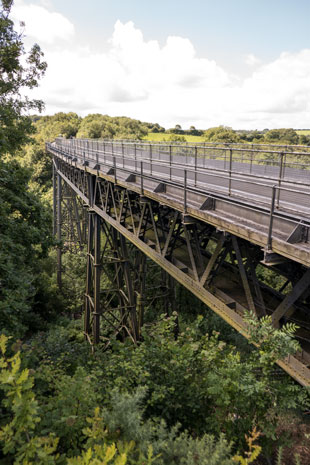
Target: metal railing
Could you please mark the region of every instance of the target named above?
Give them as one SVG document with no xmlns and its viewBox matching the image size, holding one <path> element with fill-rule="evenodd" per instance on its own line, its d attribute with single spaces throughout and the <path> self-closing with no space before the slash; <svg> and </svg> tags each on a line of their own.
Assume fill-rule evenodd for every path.
<svg viewBox="0 0 310 465">
<path fill-rule="evenodd" d="M 159 177 L 165 180 L 181 182 L 184 178 L 184 171 L 187 171 L 187 185 L 215 192 L 220 192 L 231 197 L 243 198 L 249 201 L 254 201 L 269 206 L 273 187 L 276 186 L 275 208 L 279 210 L 295 211 L 304 216 L 310 217 L 310 205 L 309 201 L 310 187 L 310 153 L 300 152 L 280 152 L 272 150 L 237 149 L 209 146 L 204 147 L 155 144 L 140 142 L 105 141 L 82 139 L 71 139 L 56 138 L 55 145 L 63 150 L 72 157 L 78 157 L 84 161 L 89 161 L 131 170 L 132 172 L 139 173 L 142 161 L 144 174 Z"/>
<path fill-rule="evenodd" d="M 98 169 L 113 168 L 115 182 L 119 179 L 125 180 L 128 175 L 133 174 L 140 178 L 139 182 L 142 195 L 147 182 L 153 181 L 160 182 L 182 189 L 182 199 L 184 214 L 191 206 L 190 193 L 207 195 L 212 199 L 220 198 L 225 204 L 242 202 L 245 210 L 250 212 L 259 211 L 269 215 L 269 224 L 266 231 L 267 235 L 266 250 L 271 250 L 272 246 L 273 227 L 274 219 L 285 215 L 285 219 L 291 226 L 292 230 L 299 225 L 305 225 L 308 232 L 310 223 L 310 188 L 309 183 L 303 182 L 303 178 L 295 175 L 288 179 L 284 177 L 286 165 L 284 159 L 286 152 L 267 152 L 279 155 L 277 168 L 279 173 L 275 176 L 270 164 L 266 165 L 266 170 L 261 176 L 256 172 L 252 165 L 259 166 L 261 154 L 251 153 L 252 170 L 240 170 L 240 163 L 246 164 L 248 159 L 243 156 L 243 163 L 238 149 L 236 155 L 231 148 L 227 157 L 217 148 L 212 147 L 213 152 L 205 159 L 199 156 L 199 152 L 197 146 L 191 147 L 191 152 L 181 152 L 179 146 L 172 145 L 160 146 L 153 144 L 90 140 L 69 140 L 58 138 L 54 144 L 48 144 L 49 149 L 67 157 L 70 163 L 78 162 L 85 165 L 91 163 Z M 209 160 L 221 161 L 223 166 L 209 165 Z M 309 159 L 306 170 L 310 180 Z M 239 161 L 235 162 L 237 156 Z"/>
</svg>

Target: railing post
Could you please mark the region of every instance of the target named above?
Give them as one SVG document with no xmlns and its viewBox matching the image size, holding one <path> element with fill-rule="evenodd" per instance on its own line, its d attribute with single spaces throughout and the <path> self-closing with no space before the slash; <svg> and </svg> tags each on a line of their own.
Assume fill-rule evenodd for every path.
<svg viewBox="0 0 310 465">
<path fill-rule="evenodd" d="M 140 170 L 141 186 L 141 195 L 144 195 L 144 190 L 143 175 L 143 162 L 141 159 L 140 166 Z"/>
<path fill-rule="evenodd" d="M 116 185 L 117 181 L 116 166 L 116 159 L 115 155 L 113 155 L 113 159 L 114 173 L 114 182 Z"/>
<path fill-rule="evenodd" d="M 273 223 L 274 213 L 275 203 L 276 191 L 277 187 L 275 184 L 272 188 L 272 194 L 271 201 L 270 214 L 269 227 L 267 241 L 267 251 L 271 251 L 272 249 L 272 235 Z"/>
<path fill-rule="evenodd" d="M 124 146 L 123 142 L 121 142 L 122 153 L 123 165 L 123 169 L 124 167 Z"/>
<path fill-rule="evenodd" d="M 188 170 L 184 169 L 184 214 L 186 214 L 187 210 L 187 171 Z"/>
<path fill-rule="evenodd" d="M 277 210 L 279 208 L 280 200 L 280 196 L 281 184 L 283 177 L 283 168 L 284 162 L 283 164 L 284 157 L 284 153 L 280 153 L 279 157 L 280 157 L 279 177 L 278 180 L 278 188 L 276 205 Z"/>
<path fill-rule="evenodd" d="M 195 164 L 195 169 L 194 167 L 195 174 L 194 172 L 195 179 L 194 184 L 196 188 L 197 186 L 197 146 L 195 146 L 195 158 L 194 162 Z"/>
<path fill-rule="evenodd" d="M 134 144 L 134 153 L 135 167 L 135 171 L 137 171 L 137 163 L 136 148 L 136 144 Z"/>
<path fill-rule="evenodd" d="M 150 143 L 149 148 L 149 152 L 150 168 L 150 173 L 152 176 L 152 146 Z"/>
<path fill-rule="evenodd" d="M 170 182 L 172 179 L 172 147 L 170 143 L 169 148 L 169 164 L 170 178 Z"/>
<path fill-rule="evenodd" d="M 231 184 L 232 168 L 232 150 L 230 147 L 229 152 L 229 179 L 228 194 L 230 197 L 231 193 Z"/>
</svg>

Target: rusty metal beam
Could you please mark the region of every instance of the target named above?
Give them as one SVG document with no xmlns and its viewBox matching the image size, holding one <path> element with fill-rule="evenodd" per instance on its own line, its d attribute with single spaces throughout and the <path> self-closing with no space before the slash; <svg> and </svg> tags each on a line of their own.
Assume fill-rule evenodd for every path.
<svg viewBox="0 0 310 465">
<path fill-rule="evenodd" d="M 298 299 L 306 290 L 310 285 L 310 267 L 302 277 L 293 288 L 293 289 L 284 299 L 275 310 L 272 315 L 272 320 L 275 325 L 278 325 L 280 319 L 287 314 L 287 313 Z"/>
</svg>

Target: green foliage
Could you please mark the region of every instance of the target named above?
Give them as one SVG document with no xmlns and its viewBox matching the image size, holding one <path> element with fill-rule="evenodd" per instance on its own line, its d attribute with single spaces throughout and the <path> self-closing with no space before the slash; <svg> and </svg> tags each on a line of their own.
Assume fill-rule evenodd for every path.
<svg viewBox="0 0 310 465">
<path fill-rule="evenodd" d="M 186 140 L 185 136 L 176 134 L 171 134 L 166 140 L 169 142 L 186 142 Z"/>
<path fill-rule="evenodd" d="M 38 274 L 41 259 L 47 255 L 48 249 L 52 242 L 50 231 L 51 218 L 50 213 L 28 186 L 30 175 L 29 171 L 21 167 L 15 160 L 4 162 L 0 160 L 0 222 L 2 226 L 0 232 L 1 249 L 0 256 L 0 278 L 2 286 L 0 292 L 0 326 L 13 334 L 20 336 L 31 327 L 37 324 L 40 311 L 44 311 L 44 308 L 38 309 L 37 317 L 35 317 L 33 310 L 40 285 Z"/>
<path fill-rule="evenodd" d="M 89 345 L 84 339 L 80 320 L 74 321 L 63 318 L 58 318 L 58 323 L 50 326 L 48 331 L 37 333 L 23 345 L 25 353 L 25 362 L 28 367 L 37 367 L 35 373 L 37 380 L 46 377 L 45 369 L 48 368 L 53 379 L 53 373 L 59 370 L 64 374 L 72 376 L 79 366 L 86 366 L 96 360 L 90 356 Z"/>
<path fill-rule="evenodd" d="M 241 465 L 248 465 L 252 463 L 257 459 L 260 454 L 261 450 L 261 447 L 255 443 L 261 434 L 256 431 L 256 428 L 254 428 L 250 436 L 245 436 L 248 447 L 249 450 L 245 452 L 246 457 L 243 457 L 239 455 L 234 456 L 234 461 L 239 463 Z"/>
<path fill-rule="evenodd" d="M 22 40 L 23 36 L 14 30 L 14 23 L 9 17 L 13 1 L 1 1 L 2 7 L 0 14 L 0 73 L 1 77 L 0 84 L 0 155 L 16 152 L 23 144 L 29 140 L 29 135 L 33 133 L 33 128 L 30 116 L 26 116 L 28 111 L 35 109 L 41 111 L 43 104 L 41 101 L 31 99 L 22 96 L 22 89 L 32 89 L 38 85 L 38 80 L 44 73 L 46 69 L 46 63 L 42 61 L 42 53 L 40 48 L 36 43 L 27 55 L 25 52 Z"/>
<path fill-rule="evenodd" d="M 171 128 L 167 130 L 167 133 L 170 134 L 182 135 L 184 134 L 184 130 L 182 128 L 180 124 L 176 124 L 174 128 Z"/>
<path fill-rule="evenodd" d="M 66 311 L 73 314 L 82 312 L 83 299 L 85 291 L 86 269 L 86 250 L 81 250 L 74 253 L 68 253 L 63 255 L 63 262 L 62 264 L 64 272 L 63 277 L 63 282 L 65 305 Z"/>
<path fill-rule="evenodd" d="M 265 142 L 275 144 L 295 144 L 295 145 L 299 143 L 299 138 L 297 132 L 290 128 L 291 129 L 273 129 L 266 132 L 264 139 Z"/>
<path fill-rule="evenodd" d="M 106 408 L 101 411 L 96 408 L 94 417 L 88 419 L 90 426 L 83 431 L 88 439 L 85 447 L 92 450 L 102 442 L 119 444 L 132 445 L 129 457 L 130 463 L 154 463 L 158 465 L 189 465 L 199 463 L 203 465 L 230 465 L 234 463 L 231 457 L 231 446 L 221 435 L 218 441 L 213 436 L 207 435 L 194 439 L 186 432 L 179 432 L 178 426 L 168 430 L 164 422 L 152 420 L 143 421 L 144 412 L 141 405 L 145 394 L 145 390 L 139 389 L 131 395 L 114 390 L 112 394 L 111 410 Z"/>
<path fill-rule="evenodd" d="M 280 329 L 275 328 L 272 324 L 272 316 L 264 316 L 259 321 L 254 313 L 247 313 L 244 318 L 248 325 L 248 329 L 251 337 L 250 341 L 259 347 L 259 352 L 256 352 L 260 366 L 267 370 L 278 360 L 280 360 L 291 354 L 295 354 L 300 348 L 299 342 L 294 339 L 294 335 L 298 327 L 293 323 L 289 323 L 285 325 Z"/>
<path fill-rule="evenodd" d="M 89 409 L 84 406 L 91 401 L 92 391 L 80 367 L 73 378 L 62 377 L 58 385 L 59 393 L 54 397 L 50 395 L 47 404 L 43 405 L 39 405 L 33 393 L 34 381 L 29 369 L 22 369 L 19 351 L 11 357 L 6 356 L 7 337 L 0 336 L 0 347 L 2 354 L 0 361 L 0 372 L 1 388 L 4 393 L 3 405 L 6 409 L 2 412 L 3 418 L 0 433 L 0 439 L 4 444 L 3 451 L 8 463 L 25 464 L 37 463 L 47 465 L 56 463 L 59 458 L 62 462 L 75 451 L 79 455 L 67 459 L 66 464 L 93 464 L 110 463 L 116 465 L 129 463 L 139 465 L 152 464 L 163 465 L 192 464 L 199 463 L 207 465 L 232 465 L 231 447 L 222 436 L 217 442 L 212 436 L 205 435 L 200 439 L 192 439 L 186 432 L 178 433 L 178 429 L 167 430 L 165 423 L 151 420 L 143 421 L 143 412 L 141 402 L 145 393 L 140 389 L 132 396 L 113 391 L 112 411 L 105 407 L 100 414 L 100 408 L 94 408 L 94 417 L 87 416 Z M 55 428 L 59 428 L 60 441 L 50 430 Z M 127 435 L 134 439 L 127 440 Z M 59 450 L 64 453 L 59 457 Z M 49 411 L 46 410 L 46 405 L 50 407 Z M 47 431 L 48 435 L 42 436 Z M 38 433 L 39 426 L 41 434 Z"/>
<path fill-rule="evenodd" d="M 4 393 L 5 397 L 2 403 L 5 410 L 1 411 L 2 416 L 5 415 L 7 423 L 0 428 L 0 441 L 3 446 L 3 453 L 7 456 L 11 457 L 15 464 L 27 464 L 34 463 L 47 465 L 55 463 L 53 456 L 56 449 L 58 441 L 51 433 L 46 436 L 37 436 L 35 433 L 36 426 L 41 421 L 38 411 L 38 404 L 32 391 L 33 385 L 33 379 L 28 369 L 21 370 L 21 361 L 19 351 L 11 357 L 6 357 L 8 338 L 0 334 L 0 347 L 2 355 L 0 359 L 0 375 L 1 389 Z"/>
<path fill-rule="evenodd" d="M 96 445 L 93 449 L 89 448 L 87 451 L 83 452 L 81 456 L 68 459 L 67 464 L 70 465 L 105 465 L 109 464 L 114 465 L 126 465 L 127 461 L 127 455 L 130 450 L 130 445 L 126 445 L 123 452 L 119 453 L 114 443 L 108 447 L 105 443 L 104 445 Z M 147 463 L 152 463 L 150 462 L 144 462 Z"/>
<path fill-rule="evenodd" d="M 147 417 L 161 416 L 170 427 L 179 422 L 182 427 L 199 433 L 219 433 L 224 431 L 228 437 L 241 447 L 245 446 L 243 438 L 256 425 L 264 434 L 264 441 L 274 438 L 277 421 L 280 414 L 288 408 L 295 408 L 299 405 L 306 405 L 306 393 L 287 378 L 275 379 L 273 371 L 275 360 L 290 353 L 296 349 L 296 342 L 291 338 L 293 328 L 281 330 L 271 330 L 269 321 L 263 321 L 261 328 L 259 322 L 252 322 L 253 334 L 269 334 L 259 350 L 253 350 L 244 356 L 234 348 L 219 340 L 219 335 L 202 335 L 199 329 L 201 318 L 180 333 L 179 339 L 175 340 L 173 331 L 174 319 L 163 318 L 149 331 L 144 331 L 142 343 L 135 349 L 128 341 L 124 344 L 115 342 L 111 354 L 102 367 L 96 368 L 96 374 L 100 385 L 104 381 L 106 390 L 110 392 L 113 387 L 132 392 L 139 385 L 148 387 L 145 401 Z"/>
<path fill-rule="evenodd" d="M 82 118 L 77 115 L 76 113 L 72 112 L 66 113 L 60 112 L 50 116 L 44 116 L 39 118 L 35 123 L 36 133 L 35 138 L 37 142 L 45 144 L 46 141 L 53 141 L 57 137 L 61 136 L 66 138 L 75 137 L 78 131 L 81 124 Z"/>
<path fill-rule="evenodd" d="M 168 142 L 169 140 L 170 134 L 169 134 L 165 132 L 156 133 L 152 132 L 149 132 L 145 137 L 144 135 L 143 140 L 145 140 L 153 142 Z M 186 142 L 190 144 L 200 143 L 204 141 L 203 140 L 202 136 L 184 134 L 186 135 L 182 136 L 184 137 Z"/>
<path fill-rule="evenodd" d="M 31 110 L 42 110 L 42 102 L 23 97 L 24 90 L 37 87 L 39 78 L 45 73 L 46 63 L 42 62 L 42 52 L 37 44 L 26 55 L 23 44 L 23 35 L 16 32 L 13 23 L 9 17 L 12 5 L 11 1 L 2 1 L 2 9 L 0 13 L 0 151 L 1 158 L 0 165 L 0 240 L 1 244 L 0 259 L 0 278 L 1 282 L 0 299 L 0 322 L 1 328 L 11 334 L 21 336 L 27 331 L 32 330 L 42 323 L 41 312 L 45 312 L 46 308 L 37 305 L 41 287 L 38 272 L 42 258 L 46 256 L 52 241 L 50 237 L 50 213 L 29 186 L 31 178 L 31 171 L 20 164 L 16 158 L 18 151 L 34 131 L 31 118 L 26 114 Z"/>
<path fill-rule="evenodd" d="M 161 126 L 157 123 L 144 123 L 149 132 L 154 133 L 163 133 L 165 132 L 165 128 Z"/>
<path fill-rule="evenodd" d="M 182 134 L 186 142 L 193 143 L 201 143 L 205 142 L 220 143 L 230 143 L 267 144 L 286 145 L 297 144 L 310 146 L 310 140 L 309 131 L 304 131 L 289 129 L 277 129 L 260 131 L 256 130 L 234 130 L 228 127 L 222 126 L 207 129 L 206 131 L 196 129 L 193 125 L 187 130 L 178 129 L 173 128 L 166 131 L 162 130 L 160 132 L 156 126 L 148 125 L 146 126 L 150 128 L 150 131 L 144 139 L 156 142 L 169 141 L 169 134 Z"/>
<path fill-rule="evenodd" d="M 90 114 L 83 119 L 76 137 L 85 138 L 92 138 L 99 139 L 97 138 L 112 139 L 142 139 L 148 132 L 147 127 L 142 123 L 140 121 L 124 117 L 110 117 L 106 115 L 96 114 Z"/>
<path fill-rule="evenodd" d="M 78 326 L 79 322 L 61 323 L 46 334 L 37 334 L 25 347 L 24 370 L 35 367 L 37 414 L 42 420 L 36 423 L 34 437 L 46 436 L 50 433 L 59 438 L 57 452 L 70 457 L 75 456 L 74 460 L 102 460 L 108 448 L 114 443 L 116 450 L 113 461 L 124 452 L 126 446 L 134 440 L 134 447 L 126 453 L 128 463 L 143 463 L 142 456 L 146 459 L 151 445 L 154 464 L 195 464 L 195 457 L 199 457 L 198 463 L 213 464 L 232 464 L 231 445 L 221 435 L 224 431 L 228 440 L 235 443 L 234 448 L 241 452 L 239 456 L 248 461 L 258 449 L 254 448 L 246 454 L 248 441 L 242 438 L 256 427 L 262 432 L 260 447 L 276 441 L 278 418 L 288 409 L 307 405 L 306 392 L 283 377 L 281 381 L 274 378 L 273 362 L 279 357 L 295 350 L 296 346 L 292 338 L 294 327 L 277 330 L 271 329 L 268 319 L 259 322 L 250 314 L 248 320 L 253 340 L 259 347 L 245 356 L 219 339 L 218 333 L 210 336 L 201 334 L 202 318 L 184 328 L 181 320 L 181 333 L 177 341 L 173 334 L 174 318 L 161 318 L 160 322 L 144 330 L 143 340 L 137 348 L 128 341 L 124 343 L 115 340 L 111 351 L 103 353 L 97 351 L 94 357 L 89 357 L 87 345 L 81 341 L 82 335 Z M 97 405 L 101 405 L 100 409 L 92 413 Z M 288 348 L 284 354 L 282 345 Z"/>
<path fill-rule="evenodd" d="M 45 142 L 52 141 L 57 137 L 61 135 L 67 138 L 75 136 L 81 123 L 81 119 L 77 114 L 72 112 L 66 113 L 59 112 L 52 116 L 45 116 L 36 118 L 33 125 L 34 135 L 30 144 L 26 145 L 19 154 L 19 159 L 22 165 L 31 170 L 31 183 L 50 204 L 52 203 L 52 196 L 51 192 L 52 184 L 52 168 L 51 157 L 45 152 Z"/>
<path fill-rule="evenodd" d="M 220 126 L 218 127 L 211 128 L 205 131 L 203 135 L 205 140 L 205 141 L 212 142 L 231 143 L 235 143 L 240 141 L 240 139 L 236 131 L 232 130 L 233 129 L 225 126 Z"/>
<path fill-rule="evenodd" d="M 90 415 L 97 403 L 100 403 L 100 397 L 96 392 L 91 377 L 86 375 L 85 371 L 82 367 L 78 367 L 73 376 L 63 375 L 59 377 L 56 376 L 54 380 L 49 383 L 49 389 L 53 391 L 53 395 L 48 397 L 41 406 L 40 413 L 42 418 L 41 427 L 43 432 L 52 432 L 60 438 L 59 446 L 61 451 L 65 451 L 70 455 L 78 452 L 82 443 L 83 439 L 81 432 L 86 425 L 86 417 Z"/>
</svg>

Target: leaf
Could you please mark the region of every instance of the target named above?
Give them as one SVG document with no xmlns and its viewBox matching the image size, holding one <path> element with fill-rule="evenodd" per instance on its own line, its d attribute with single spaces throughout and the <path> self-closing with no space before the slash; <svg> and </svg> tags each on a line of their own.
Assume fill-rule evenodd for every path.
<svg viewBox="0 0 310 465">
<path fill-rule="evenodd" d="M 125 465 L 127 462 L 127 454 L 123 453 L 124 454 L 119 455 L 116 459 L 114 463 L 116 465 Z"/>
</svg>

